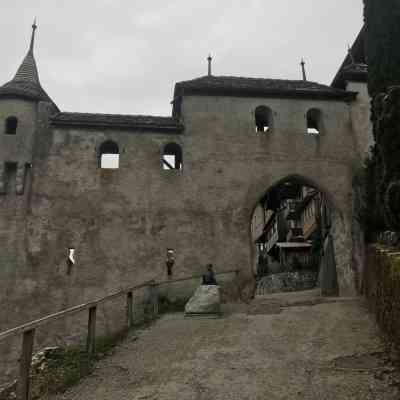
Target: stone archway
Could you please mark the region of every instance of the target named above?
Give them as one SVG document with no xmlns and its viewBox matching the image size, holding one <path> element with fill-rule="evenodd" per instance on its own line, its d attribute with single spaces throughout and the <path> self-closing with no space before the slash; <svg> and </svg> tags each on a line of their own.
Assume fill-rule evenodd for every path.
<svg viewBox="0 0 400 400">
<path fill-rule="evenodd" d="M 291 174 L 275 180 L 263 190 L 258 190 L 258 199 L 254 202 L 249 219 L 249 234 L 251 250 L 251 267 L 254 268 L 257 255 L 255 249 L 254 241 L 252 236 L 251 219 L 261 198 L 275 188 L 287 182 L 294 182 L 315 189 L 324 196 L 331 212 L 332 222 L 329 234 L 323 241 L 323 246 L 326 257 L 331 257 L 328 263 L 325 259 L 321 269 L 321 285 L 322 293 L 326 295 L 354 295 L 356 291 L 356 285 L 355 278 L 352 266 L 352 247 L 351 224 L 351 217 L 344 210 L 347 204 L 341 204 L 334 195 L 319 183 L 314 180 L 298 174 Z M 332 269 L 332 262 L 335 264 Z M 332 261 L 332 253 L 334 258 Z M 348 188 L 343 188 L 344 191 Z"/>
</svg>

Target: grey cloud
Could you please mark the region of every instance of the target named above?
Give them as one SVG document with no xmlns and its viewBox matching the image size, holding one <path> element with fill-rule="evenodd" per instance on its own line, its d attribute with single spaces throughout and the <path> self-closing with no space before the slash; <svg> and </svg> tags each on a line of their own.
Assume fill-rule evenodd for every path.
<svg viewBox="0 0 400 400">
<path fill-rule="evenodd" d="M 353 41 L 362 25 L 362 0 L 338 0 L 331 2 L 316 0 L 250 0 L 156 1 L 101 0 L 91 1 L 37 0 L 31 3 L 24 0 L 4 1 L 2 2 L 0 32 L 3 61 L 0 65 L 0 82 L 4 83 L 13 76 L 27 49 L 33 16 L 37 16 L 39 25 L 35 53 L 42 84 L 61 109 L 86 112 L 135 113 L 169 115 L 174 82 L 198 77 L 206 73 L 206 58 L 210 50 L 214 55 L 213 70 L 214 74 L 295 79 L 300 79 L 300 57 L 306 57 L 309 79 L 329 84 L 344 58 L 347 44 Z"/>
</svg>

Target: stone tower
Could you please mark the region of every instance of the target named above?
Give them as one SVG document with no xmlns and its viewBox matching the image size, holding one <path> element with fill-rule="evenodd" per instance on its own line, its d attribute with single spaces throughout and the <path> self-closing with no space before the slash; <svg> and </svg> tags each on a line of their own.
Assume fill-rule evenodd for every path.
<svg viewBox="0 0 400 400">
<path fill-rule="evenodd" d="M 35 22 L 32 26 L 32 34 L 29 49 L 23 61 L 12 80 L 0 87 L 0 194 L 8 194 L 15 193 L 20 196 L 24 193 L 26 177 L 32 165 L 33 151 L 36 133 L 38 129 L 38 119 L 39 109 L 44 107 L 40 103 L 44 102 L 49 113 L 57 108 L 54 103 L 43 89 L 40 83 L 36 62 L 34 56 L 34 48 L 35 34 L 37 27 Z"/>
</svg>

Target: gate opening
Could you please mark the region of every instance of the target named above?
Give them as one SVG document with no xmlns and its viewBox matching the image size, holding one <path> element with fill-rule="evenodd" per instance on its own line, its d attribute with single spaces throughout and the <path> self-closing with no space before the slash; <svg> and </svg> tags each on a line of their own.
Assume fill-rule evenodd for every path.
<svg viewBox="0 0 400 400">
<path fill-rule="evenodd" d="M 260 295 L 281 292 L 308 290 L 323 286 L 329 287 L 331 292 L 337 292 L 337 285 L 336 268 L 333 241 L 331 233 L 332 223 L 332 211 L 324 193 L 300 180 L 290 179 L 271 187 L 255 208 L 251 223 L 251 232 L 256 254 L 254 272 L 257 282 L 257 290 L 256 294 Z"/>
</svg>

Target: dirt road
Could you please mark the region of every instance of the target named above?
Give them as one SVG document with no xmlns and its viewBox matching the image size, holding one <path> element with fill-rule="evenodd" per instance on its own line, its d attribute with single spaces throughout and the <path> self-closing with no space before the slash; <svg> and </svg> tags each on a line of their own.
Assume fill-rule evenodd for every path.
<svg viewBox="0 0 400 400">
<path fill-rule="evenodd" d="M 341 299 L 321 300 L 314 291 L 294 294 L 281 294 L 258 299 L 249 306 L 241 305 L 230 305 L 225 307 L 225 316 L 220 319 L 185 319 L 182 314 L 165 315 L 149 328 L 135 333 L 117 347 L 115 353 L 98 363 L 95 372 L 65 394 L 56 396 L 51 399 L 120 400 L 256 400 L 295 399 L 330 400 L 391 400 L 400 399 L 396 384 L 397 374 L 385 356 L 383 345 L 372 316 L 368 314 L 360 299 Z"/>
</svg>

